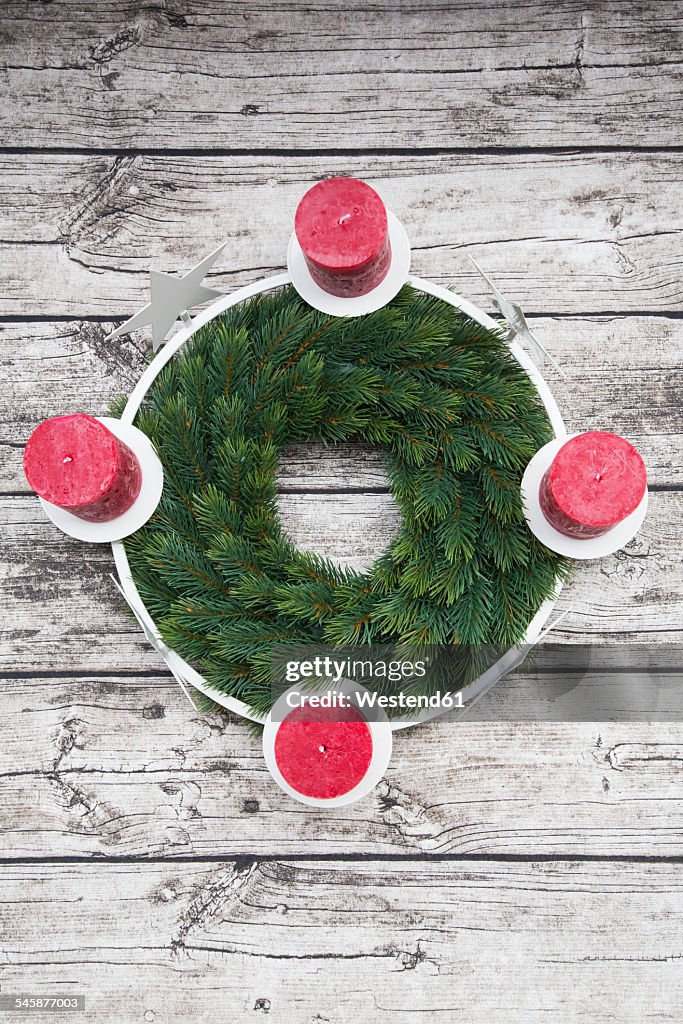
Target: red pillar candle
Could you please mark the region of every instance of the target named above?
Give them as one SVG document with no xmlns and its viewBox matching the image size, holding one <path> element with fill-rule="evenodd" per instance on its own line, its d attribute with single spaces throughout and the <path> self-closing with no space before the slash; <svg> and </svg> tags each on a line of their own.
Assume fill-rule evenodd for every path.
<svg viewBox="0 0 683 1024">
<path fill-rule="evenodd" d="M 367 774 L 373 758 L 373 740 L 368 724 L 355 709 L 315 708 L 307 706 L 297 708 L 287 715 L 277 730 L 274 742 L 274 755 L 277 766 L 283 778 L 298 794 L 318 800 L 335 799 L 353 790 Z"/>
<path fill-rule="evenodd" d="M 392 260 L 386 209 L 380 197 L 369 185 L 355 178 L 339 177 L 320 181 L 306 193 L 298 206 L 295 217 L 295 232 L 312 278 L 325 291 L 335 296 L 354 297 L 365 295 L 382 282 L 388 272 Z"/>
<path fill-rule="evenodd" d="M 132 506 L 139 494 L 142 482 L 140 464 L 134 452 L 102 423 L 89 415 L 77 414 L 48 419 L 37 427 L 28 440 L 24 454 L 24 471 L 29 484 L 40 497 L 84 520 L 98 523 L 107 522 L 120 516 Z"/>
<path fill-rule="evenodd" d="M 565 443 L 558 452 L 540 484 L 539 499 L 544 516 L 553 527 L 564 535 L 577 538 L 590 538 L 601 536 L 633 513 L 643 498 L 646 488 L 646 470 L 642 459 L 634 447 L 626 440 L 612 433 L 592 431 L 578 435 Z"/>
</svg>

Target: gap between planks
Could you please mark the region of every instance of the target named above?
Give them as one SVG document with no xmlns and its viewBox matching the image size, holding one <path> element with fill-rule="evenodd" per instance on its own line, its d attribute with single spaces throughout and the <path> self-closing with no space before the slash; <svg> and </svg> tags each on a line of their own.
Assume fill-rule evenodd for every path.
<svg viewBox="0 0 683 1024">
<path fill-rule="evenodd" d="M 101 864 L 151 866 L 157 864 L 229 863 L 244 868 L 270 863 L 322 864 L 327 863 L 416 863 L 420 862 L 461 864 L 476 861 L 499 864 L 570 863 L 643 864 L 683 864 L 683 855 L 567 854 L 511 854 L 471 853 L 435 854 L 417 852 L 408 854 L 374 853 L 353 853 L 341 854 L 337 852 L 328 854 L 300 853 L 288 854 L 242 855 L 211 854 L 135 856 L 131 855 L 36 856 L 0 857 L 0 867 L 35 864 L 59 866 Z"/>
<path fill-rule="evenodd" d="M 301 147 L 280 148 L 258 147 L 139 147 L 19 146 L 5 146 L 0 144 L 0 156 L 102 156 L 115 158 L 136 157 L 264 157 L 283 158 L 389 157 L 414 158 L 464 155 L 469 156 L 540 156 L 632 154 L 637 155 L 683 153 L 683 145 L 628 145 L 592 144 L 588 145 L 500 147 L 496 146 L 402 147 L 373 148 L 369 147 L 324 149 Z"/>
</svg>

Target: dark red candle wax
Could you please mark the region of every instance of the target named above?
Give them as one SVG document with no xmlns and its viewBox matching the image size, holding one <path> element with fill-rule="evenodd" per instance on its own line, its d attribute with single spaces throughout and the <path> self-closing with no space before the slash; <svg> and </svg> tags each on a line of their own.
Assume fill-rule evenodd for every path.
<svg viewBox="0 0 683 1024">
<path fill-rule="evenodd" d="M 612 433 L 595 431 L 581 434 L 567 441 L 558 452 L 540 484 L 539 497 L 541 508 L 546 518 L 555 529 L 568 536 L 587 538 L 600 536 L 622 521 L 636 509 L 644 495 L 646 487 L 646 470 L 642 459 L 634 447 L 626 440 Z"/>
<path fill-rule="evenodd" d="M 339 177 L 320 181 L 308 191 L 300 202 L 295 215 L 295 232 L 312 278 L 322 288 L 333 295 L 349 297 L 364 295 L 382 282 L 390 267 L 391 255 L 386 208 L 380 197 L 369 185 L 355 178 Z"/>
<path fill-rule="evenodd" d="M 129 509 L 138 497 L 141 486 L 141 471 L 139 462 L 133 451 L 104 425 L 94 418 L 83 414 L 76 414 L 53 418 L 40 424 L 28 440 L 24 454 L 24 471 L 29 484 L 38 495 L 50 503 L 61 507 L 80 518 L 92 522 L 107 522 L 119 516 Z"/>
<path fill-rule="evenodd" d="M 286 782 L 300 794 L 317 799 L 331 799 L 347 793 L 360 783 L 369 769 L 373 753 L 372 737 L 368 725 L 354 709 L 314 708 L 306 706 L 292 711 L 279 726 L 274 743 L 275 759 L 279 770 Z"/>
</svg>

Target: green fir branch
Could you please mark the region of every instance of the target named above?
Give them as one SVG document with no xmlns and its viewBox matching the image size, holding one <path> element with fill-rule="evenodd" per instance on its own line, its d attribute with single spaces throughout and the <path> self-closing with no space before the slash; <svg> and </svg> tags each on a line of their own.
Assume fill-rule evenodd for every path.
<svg viewBox="0 0 683 1024">
<path fill-rule="evenodd" d="M 260 295 L 225 312 L 203 327 L 159 373 L 135 421 L 157 446 L 165 468 L 164 497 L 151 521 L 125 542 L 133 578 L 166 643 L 197 666 L 211 685 L 261 714 L 268 711 L 273 700 L 272 649 L 282 643 L 349 645 L 386 643 L 411 650 L 432 644 L 443 652 L 431 682 L 468 680 L 484 663 L 480 647 L 518 643 L 539 607 L 568 573 L 569 563 L 548 551 L 528 531 L 521 506 L 520 479 L 529 459 L 553 434 L 534 385 L 510 353 L 501 330 L 487 330 L 448 303 L 405 286 L 389 305 L 361 318 L 331 318 L 308 307 L 290 287 Z M 343 440 L 384 445 L 392 493 L 402 513 L 402 526 L 391 545 L 366 574 L 341 568 L 321 556 L 297 551 L 282 529 L 277 510 L 276 475 L 280 453 L 288 444 L 318 441 L 332 445 Z"/>
</svg>

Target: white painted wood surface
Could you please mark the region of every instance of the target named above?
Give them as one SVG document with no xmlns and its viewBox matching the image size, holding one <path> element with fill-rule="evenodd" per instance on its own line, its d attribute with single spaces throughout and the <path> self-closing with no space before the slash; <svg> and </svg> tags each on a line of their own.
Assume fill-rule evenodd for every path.
<svg viewBox="0 0 683 1024">
<path fill-rule="evenodd" d="M 323 814 L 292 803 L 271 782 L 258 745 L 243 726 L 220 716 L 197 716 L 169 677 L 66 676 L 17 678 L 4 682 L 5 705 L 14 727 L 0 753 L 0 800 L 3 810 L 0 858 L 121 857 L 303 856 L 555 856 L 678 856 L 683 838 L 683 794 L 680 783 L 683 756 L 677 674 L 637 688 L 642 706 L 628 692 L 628 681 L 613 680 L 612 689 L 623 686 L 637 717 L 635 722 L 440 721 L 395 735 L 393 759 L 383 785 L 363 802 Z M 486 713 L 508 718 L 524 705 L 519 693 L 536 694 L 527 677 L 492 694 Z M 645 725 L 641 720 L 654 705 L 672 720 Z M 593 673 L 593 684 L 606 687 L 606 677 Z M 612 695 L 610 714 L 620 705 Z"/>
<path fill-rule="evenodd" d="M 368 857 L 360 861 L 233 861 L 89 865 L 14 864 L 0 878 L 0 898 L 14 926 L 3 960 L 3 989 L 28 988 L 68 993 L 86 988 L 86 1018 L 107 1024 L 130 1020 L 176 1024 L 199 1020 L 339 1021 L 350 1024 L 367 1019 L 405 1024 L 420 1019 L 489 1024 L 492 1019 L 521 1024 L 574 1020 L 593 1023 L 679 1020 L 683 1009 L 681 976 L 682 878 L 678 865 L 655 863 L 437 861 L 389 862 Z"/>
<path fill-rule="evenodd" d="M 227 237 L 228 244 L 209 282 L 231 289 L 282 269 L 295 206 L 314 178 L 354 173 L 373 181 L 387 203 L 401 218 L 411 238 L 414 274 L 455 287 L 470 299 L 488 302 L 488 296 L 467 257 L 472 255 L 503 290 L 532 313 L 669 312 L 679 310 L 683 296 L 682 214 L 680 200 L 683 152 L 580 151 L 563 153 L 444 153 L 436 155 L 364 154 L 306 156 L 47 154 L 40 159 L 0 155 L 1 238 L 6 241 L 0 284 L 4 309 L 12 316 L 125 317 L 147 301 L 149 263 L 163 271 L 184 271 Z"/>
<path fill-rule="evenodd" d="M 133 671 L 158 667 L 160 661 L 121 601 L 108 575 L 113 569 L 110 549 L 98 546 L 83 547 L 80 542 L 65 538 L 47 521 L 32 496 L 1 498 L 6 556 L 4 592 L 13 605 L 13 619 L 0 622 L 0 665 L 2 669 L 85 671 L 102 669 Z M 556 610 L 574 609 L 557 628 L 556 637 L 579 643 L 679 643 L 683 613 L 683 583 L 680 569 L 679 524 L 683 507 L 682 491 L 658 491 L 651 495 L 651 511 L 639 535 L 628 548 L 602 561 L 587 563 L 577 570 L 573 583 L 562 594 Z M 280 504 L 286 526 L 300 546 L 339 556 L 348 564 L 361 568 L 370 564 L 390 538 L 398 519 L 388 511 L 389 496 L 362 491 L 355 493 L 281 495 Z"/>
<path fill-rule="evenodd" d="M 85 1020 L 116 1024 L 268 1019 L 285 1022 L 442 1020 L 492 1024 L 678 1022 L 683 1014 L 680 976 L 683 728 L 678 720 L 683 582 L 681 567 L 681 353 L 683 349 L 680 113 L 683 4 L 677 2 L 395 3 L 310 5 L 183 0 L 144 5 L 125 0 L 10 1 L 3 6 L 0 123 L 0 674 L 4 703 L 0 764 L 0 992 L 86 993 Z M 399 735 L 384 785 L 358 806 L 323 815 L 289 803 L 267 776 L 256 738 L 230 717 L 194 713 L 148 646 L 109 581 L 111 552 L 65 540 L 43 517 L 20 471 L 23 442 L 39 419 L 64 411 L 104 412 L 114 394 L 131 389 L 145 364 L 145 334 L 105 344 L 106 331 L 146 301 L 147 269 L 183 270 L 227 236 L 226 258 L 210 283 L 229 289 L 281 268 L 295 204 L 312 179 L 351 172 L 372 180 L 410 231 L 415 271 L 492 308 L 466 258 L 473 254 L 508 296 L 521 302 L 568 378 L 549 376 L 569 428 L 613 428 L 637 444 L 648 464 L 652 508 L 640 537 L 616 557 L 580 566 L 559 607 L 574 607 L 557 634 L 559 642 L 595 640 L 602 659 L 647 645 L 661 671 L 636 684 L 631 676 L 589 675 L 605 695 L 604 719 L 620 705 L 631 721 L 509 721 L 514 707 L 529 711 L 529 675 L 502 687 L 469 723 L 441 721 Z M 296 542 L 361 565 L 373 559 L 396 525 L 379 452 L 345 446 L 330 456 L 315 449 L 290 451 L 281 470 L 281 512 Z"/>
<path fill-rule="evenodd" d="M 69 147 L 247 149 L 427 149 L 488 146 L 669 145 L 680 128 L 682 12 L 680 3 L 578 2 L 502 4 L 478 0 L 397 4 L 391 0 L 367 4 L 360 0 L 314 8 L 300 0 L 285 6 L 270 2 L 178 0 L 159 6 L 141 5 L 134 0 L 102 0 L 91 4 L 73 2 L 50 5 L 10 2 L 3 20 L 10 44 L 5 52 L 7 103 L 0 121 L 6 145 L 41 146 L 48 130 L 51 144 Z"/>
<path fill-rule="evenodd" d="M 683 485 L 683 412 L 678 375 L 683 347 L 683 320 L 677 316 L 611 315 L 531 317 L 534 330 L 562 367 L 567 377 L 564 381 L 549 366 L 545 372 L 570 430 L 608 427 L 629 437 L 646 458 L 649 483 L 659 488 Z M 54 394 L 58 392 L 61 412 L 76 412 L 86 407 L 94 413 L 105 414 L 113 395 L 131 391 L 146 364 L 145 336 L 142 332 L 113 344 L 103 341 L 114 321 L 95 323 L 83 320 L 60 322 L 0 324 L 0 372 L 8 384 L 0 393 L 0 493 L 30 493 L 21 468 L 23 444 L 36 422 L 54 413 Z M 386 482 L 380 472 L 381 456 L 342 446 L 326 459 L 308 457 L 304 450 L 291 454 L 281 480 L 283 488 L 312 491 L 348 487 L 383 488 Z M 482 296 L 483 309 L 493 312 L 491 304 Z M 637 378 L 638 401 L 634 401 L 634 378 Z M 10 269 L 0 263 L 0 276 Z M 45 385 L 37 390 L 36 378 Z"/>
</svg>

